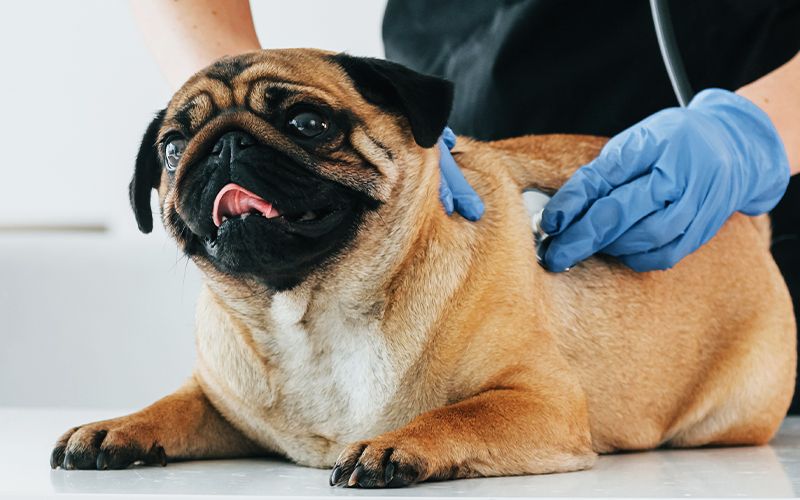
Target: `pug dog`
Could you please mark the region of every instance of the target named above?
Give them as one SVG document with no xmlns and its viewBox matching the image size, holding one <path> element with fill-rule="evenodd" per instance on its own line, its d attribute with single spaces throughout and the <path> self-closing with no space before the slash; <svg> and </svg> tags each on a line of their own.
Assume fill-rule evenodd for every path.
<svg viewBox="0 0 800 500">
<path fill-rule="evenodd" d="M 580 166 L 598 154 L 604 138 L 546 134 L 485 143 L 461 137 L 452 154 L 488 208 L 478 223 L 447 216 L 439 203 L 438 139 L 451 111 L 452 84 L 387 61 L 306 49 L 262 51 L 223 59 L 192 77 L 147 127 L 129 191 L 140 230 L 152 231 L 151 190 L 158 190 L 163 225 L 205 276 L 196 314 L 197 363 L 192 376 L 180 390 L 131 415 L 72 428 L 57 441 L 50 464 L 68 469 L 107 469 L 191 459 L 278 455 L 311 467 L 332 467 L 330 485 L 392 487 L 433 480 L 575 471 L 591 467 L 599 454 L 664 446 L 753 445 L 769 442 L 783 419 L 793 391 L 795 370 L 795 322 L 789 294 L 769 251 L 768 218 L 734 214 L 715 238 L 670 270 L 636 274 L 608 256 L 591 258 L 566 273 L 549 273 L 539 266 L 521 191 L 531 186 L 552 193 Z"/>
</svg>

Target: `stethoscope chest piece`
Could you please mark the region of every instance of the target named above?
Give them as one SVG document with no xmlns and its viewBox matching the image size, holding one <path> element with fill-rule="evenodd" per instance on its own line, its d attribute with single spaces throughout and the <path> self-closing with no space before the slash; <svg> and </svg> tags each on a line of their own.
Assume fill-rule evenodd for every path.
<svg viewBox="0 0 800 500">
<path fill-rule="evenodd" d="M 537 262 L 543 267 L 547 268 L 544 263 L 544 259 L 550 240 L 550 236 L 541 227 L 542 216 L 544 207 L 550 199 L 550 196 L 540 191 L 531 189 L 522 192 L 523 202 L 531 220 L 531 228 L 535 246 Z"/>
</svg>

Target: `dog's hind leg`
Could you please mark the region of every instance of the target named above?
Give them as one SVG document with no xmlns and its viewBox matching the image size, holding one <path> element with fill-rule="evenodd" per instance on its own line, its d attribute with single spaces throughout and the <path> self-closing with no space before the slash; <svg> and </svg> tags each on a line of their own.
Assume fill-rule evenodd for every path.
<svg viewBox="0 0 800 500">
<path fill-rule="evenodd" d="M 692 447 L 708 445 L 755 445 L 767 443 L 778 429 L 790 403 L 794 387 L 796 355 L 794 336 L 795 332 L 791 314 L 781 314 L 777 311 L 765 308 L 766 313 L 760 317 L 754 317 L 746 328 L 747 333 L 738 335 L 728 334 L 734 339 L 709 367 L 710 377 L 687 403 L 684 414 L 676 423 L 667 445 L 677 447 Z"/>
<path fill-rule="evenodd" d="M 165 465 L 167 461 L 190 459 L 253 456 L 264 452 L 229 424 L 210 403 L 193 377 L 181 389 L 140 411 L 127 416 L 83 425 L 69 430 L 57 442 L 51 454 L 51 466 L 69 469 L 120 469 L 136 463 Z"/>
</svg>

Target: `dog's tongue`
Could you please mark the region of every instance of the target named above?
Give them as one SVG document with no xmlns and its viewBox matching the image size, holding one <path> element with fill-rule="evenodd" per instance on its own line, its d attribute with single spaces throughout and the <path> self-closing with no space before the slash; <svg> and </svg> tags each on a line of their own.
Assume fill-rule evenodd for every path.
<svg viewBox="0 0 800 500">
<path fill-rule="evenodd" d="M 222 224 L 224 218 L 230 218 L 239 216 L 244 214 L 259 213 L 267 218 L 278 217 L 280 214 L 269 202 L 240 186 L 233 183 L 229 183 L 221 189 L 215 199 L 214 203 L 212 216 L 214 224 L 218 227 Z"/>
</svg>

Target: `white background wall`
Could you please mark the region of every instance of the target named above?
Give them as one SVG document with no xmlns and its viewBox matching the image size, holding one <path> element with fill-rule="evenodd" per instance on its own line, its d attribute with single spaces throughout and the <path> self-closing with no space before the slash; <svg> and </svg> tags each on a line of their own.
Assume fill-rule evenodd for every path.
<svg viewBox="0 0 800 500">
<path fill-rule="evenodd" d="M 184 260 L 161 230 L 147 236 L 138 233 L 128 205 L 126 189 L 140 137 L 153 112 L 163 106 L 171 95 L 134 26 L 127 0 L 32 0 L 2 4 L 0 14 L 0 143 L 3 147 L 0 156 L 0 405 L 141 406 L 168 392 L 189 374 L 193 357 L 192 326 L 194 302 L 200 279 L 195 268 Z M 265 47 L 316 47 L 381 57 L 380 24 L 385 0 L 253 0 L 253 10 L 259 36 Z"/>
</svg>

